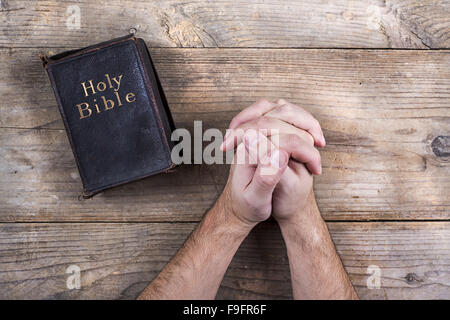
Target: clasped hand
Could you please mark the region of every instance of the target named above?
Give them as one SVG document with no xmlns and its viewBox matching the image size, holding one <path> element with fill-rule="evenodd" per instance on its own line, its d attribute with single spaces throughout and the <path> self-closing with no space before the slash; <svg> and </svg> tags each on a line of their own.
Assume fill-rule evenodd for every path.
<svg viewBox="0 0 450 320">
<path fill-rule="evenodd" d="M 273 103 L 263 99 L 255 103 L 238 114 L 231 122 L 221 147 L 224 152 L 236 147 L 234 160 L 230 172 L 227 184 L 222 195 L 231 212 L 241 221 L 251 226 L 269 218 L 271 214 L 279 223 L 288 221 L 294 217 L 314 200 L 312 188 L 313 180 L 313 174 L 320 175 L 322 171 L 320 155 L 316 147 L 325 147 L 325 139 L 318 121 L 309 113 L 300 107 L 281 99 Z"/>
</svg>

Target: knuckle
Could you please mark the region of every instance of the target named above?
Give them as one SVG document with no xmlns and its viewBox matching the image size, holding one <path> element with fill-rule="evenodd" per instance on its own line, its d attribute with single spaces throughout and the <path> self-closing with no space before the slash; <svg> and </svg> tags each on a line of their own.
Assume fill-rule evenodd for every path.
<svg viewBox="0 0 450 320">
<path fill-rule="evenodd" d="M 320 124 L 318 120 L 314 118 L 313 122 L 314 126 L 317 126 L 315 127 L 320 128 Z"/>
<path fill-rule="evenodd" d="M 284 112 L 285 113 L 289 113 L 289 114 L 294 112 L 294 107 L 290 104 L 284 104 L 280 107 L 280 111 Z"/>
<path fill-rule="evenodd" d="M 270 103 L 267 99 L 263 98 L 261 98 L 257 100 L 256 104 L 259 105 L 264 105 Z"/>
<path fill-rule="evenodd" d="M 312 132 L 306 131 L 301 131 L 301 137 L 302 141 L 311 146 L 314 146 L 314 138 L 311 133 Z"/>
<path fill-rule="evenodd" d="M 320 129 L 321 127 L 319 122 L 316 118 L 312 117 L 312 126 L 317 129 Z"/>
<path fill-rule="evenodd" d="M 277 176 L 274 174 L 268 175 L 270 174 L 263 174 L 259 176 L 258 183 L 261 188 L 268 188 L 272 186 L 276 183 L 277 179 Z"/>
<path fill-rule="evenodd" d="M 287 101 L 284 99 L 279 99 L 274 103 L 281 105 L 287 104 Z"/>
</svg>

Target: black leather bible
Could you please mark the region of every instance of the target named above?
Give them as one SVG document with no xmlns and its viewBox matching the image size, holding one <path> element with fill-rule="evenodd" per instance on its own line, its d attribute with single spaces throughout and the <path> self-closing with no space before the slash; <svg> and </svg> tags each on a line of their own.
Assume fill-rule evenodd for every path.
<svg viewBox="0 0 450 320">
<path fill-rule="evenodd" d="M 105 189 L 162 172 L 166 172 L 174 166 L 171 160 L 171 134 L 174 129 L 174 125 L 166 99 L 146 45 L 142 39 L 130 35 L 81 49 L 69 51 L 52 56 L 42 58 L 53 88 L 59 108 L 75 158 L 83 185 L 83 196 L 89 197 Z"/>
</svg>

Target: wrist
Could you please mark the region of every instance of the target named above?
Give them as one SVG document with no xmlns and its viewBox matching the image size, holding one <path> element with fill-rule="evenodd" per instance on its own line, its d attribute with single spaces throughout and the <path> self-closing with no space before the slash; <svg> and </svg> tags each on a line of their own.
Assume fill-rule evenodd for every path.
<svg viewBox="0 0 450 320">
<path fill-rule="evenodd" d="M 292 226 L 298 225 L 307 227 L 320 221 L 323 221 L 315 199 L 314 193 L 311 189 L 311 191 L 303 205 L 298 207 L 295 211 L 288 215 L 279 217 L 275 216 L 280 228 L 288 228 Z"/>
<path fill-rule="evenodd" d="M 322 234 L 321 230 L 327 229 L 325 222 L 322 218 L 313 194 L 312 192 L 306 206 L 288 218 L 277 220 L 283 235 L 286 241 L 294 240 L 312 244 L 316 242 L 320 243 Z"/>
<path fill-rule="evenodd" d="M 207 214 L 204 220 L 208 220 L 211 224 L 219 226 L 227 233 L 234 238 L 241 239 L 245 238 L 251 230 L 257 223 L 245 220 L 235 213 L 232 207 L 232 204 L 225 190 L 218 199 L 211 210 Z"/>
</svg>

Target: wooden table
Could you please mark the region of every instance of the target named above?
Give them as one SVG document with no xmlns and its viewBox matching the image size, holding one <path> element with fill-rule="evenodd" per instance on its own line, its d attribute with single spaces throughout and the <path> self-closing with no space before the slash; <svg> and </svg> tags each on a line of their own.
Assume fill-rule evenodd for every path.
<svg viewBox="0 0 450 320">
<path fill-rule="evenodd" d="M 260 97 L 271 99 L 285 98 L 310 110 L 321 122 L 328 144 L 322 151 L 324 174 L 315 180 L 315 190 L 321 211 L 327 222 L 338 251 L 360 297 L 364 299 L 387 299 L 450 298 L 450 53 L 450 4 L 449 0 L 399 1 L 354 0 L 318 1 L 230 1 L 121 1 L 117 0 L 75 1 L 0 0 L 0 298 L 85 299 L 134 299 L 170 259 L 218 196 L 226 180 L 228 167 L 221 165 L 192 165 L 180 167 L 174 174 L 157 176 L 110 190 L 89 200 L 79 201 L 81 183 L 50 85 L 39 59 L 39 53 L 54 53 L 84 46 L 126 34 L 133 28 L 149 45 L 177 126 L 192 129 L 194 120 L 203 120 L 203 128 L 225 128 L 236 113 Z M 245 241 L 230 265 L 217 298 L 289 299 L 291 295 L 288 263 L 284 245 L 277 224 L 269 221 L 258 226 Z M 73 264 L 81 269 L 81 289 L 68 289 L 67 282 Z M 379 270 L 381 288 L 367 285 Z M 74 15 L 78 11 L 74 5 L 80 9 L 80 29 Z"/>
</svg>

